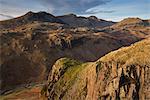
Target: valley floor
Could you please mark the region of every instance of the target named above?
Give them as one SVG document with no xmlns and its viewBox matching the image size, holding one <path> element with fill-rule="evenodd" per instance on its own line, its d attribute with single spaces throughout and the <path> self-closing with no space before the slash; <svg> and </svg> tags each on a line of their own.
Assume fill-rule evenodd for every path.
<svg viewBox="0 0 150 100">
<path fill-rule="evenodd" d="M 44 100 L 42 99 L 41 98 L 40 94 L 42 86 L 41 85 L 39 86 L 35 86 L 28 88 L 27 88 L 16 90 L 12 93 L 1 96 L 0 95 L 0 100 Z"/>
</svg>

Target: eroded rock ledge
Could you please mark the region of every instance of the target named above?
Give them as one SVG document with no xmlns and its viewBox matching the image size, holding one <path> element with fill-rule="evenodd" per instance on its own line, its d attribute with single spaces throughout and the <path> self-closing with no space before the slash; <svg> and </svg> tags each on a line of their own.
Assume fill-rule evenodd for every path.
<svg viewBox="0 0 150 100">
<path fill-rule="evenodd" d="M 55 67 L 61 63 L 56 62 L 56 65 L 54 65 L 54 68 L 49 78 L 49 83 L 46 96 L 51 100 L 51 99 L 60 100 L 58 99 L 71 100 L 69 99 L 78 100 L 107 100 L 105 99 L 112 100 L 120 100 L 124 99 L 135 100 L 141 100 L 150 99 L 149 90 L 150 90 L 149 85 L 150 87 L 150 66 L 143 66 L 135 65 L 125 66 L 124 64 L 113 62 L 101 62 L 99 61 L 94 63 L 80 64 L 77 66 L 71 65 L 69 69 L 69 67 L 62 66 L 58 68 Z"/>
</svg>

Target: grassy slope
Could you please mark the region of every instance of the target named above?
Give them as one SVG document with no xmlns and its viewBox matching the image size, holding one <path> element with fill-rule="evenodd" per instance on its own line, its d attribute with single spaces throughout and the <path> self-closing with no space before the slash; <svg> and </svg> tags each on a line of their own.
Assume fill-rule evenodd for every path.
<svg viewBox="0 0 150 100">
<path fill-rule="evenodd" d="M 130 65 L 131 64 L 137 64 L 142 66 L 149 65 L 150 65 L 150 58 L 149 60 L 150 54 L 150 38 L 145 40 L 144 40 L 140 42 L 134 44 L 128 47 L 123 47 L 120 49 L 112 52 L 108 54 L 101 58 L 99 59 L 102 61 L 106 62 L 110 61 L 114 61 L 128 64 Z"/>
</svg>

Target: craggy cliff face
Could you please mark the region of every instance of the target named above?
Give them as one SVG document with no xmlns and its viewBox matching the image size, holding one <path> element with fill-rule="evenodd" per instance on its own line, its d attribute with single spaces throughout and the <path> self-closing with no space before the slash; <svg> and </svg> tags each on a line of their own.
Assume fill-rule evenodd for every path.
<svg viewBox="0 0 150 100">
<path fill-rule="evenodd" d="M 94 62 L 83 63 L 73 60 L 65 58 L 59 59 L 55 64 L 52 69 L 52 71 L 49 76 L 48 85 L 45 86 L 41 92 L 42 94 L 43 95 L 51 100 L 105 100 L 149 100 L 150 98 L 150 87 L 149 89 L 150 83 L 150 59 L 149 61 L 150 55 L 150 39 L 148 39 L 132 45 L 128 47 L 122 48 L 116 51 L 112 52 L 101 58 L 98 61 Z"/>
</svg>

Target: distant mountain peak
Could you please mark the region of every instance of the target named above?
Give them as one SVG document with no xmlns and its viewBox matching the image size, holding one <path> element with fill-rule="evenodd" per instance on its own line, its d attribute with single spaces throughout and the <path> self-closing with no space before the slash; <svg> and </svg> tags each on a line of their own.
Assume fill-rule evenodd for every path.
<svg viewBox="0 0 150 100">
<path fill-rule="evenodd" d="M 63 17 L 77 17 L 77 15 L 72 13 L 64 15 L 61 17 L 65 16 Z"/>
<path fill-rule="evenodd" d="M 88 18 L 90 19 L 97 20 L 99 19 L 95 16 L 89 16 Z"/>
<path fill-rule="evenodd" d="M 61 20 L 49 13 L 43 11 L 39 12 L 34 12 L 30 11 L 26 13 L 26 14 L 16 18 L 5 21 L 4 21 L 0 24 L 4 26 L 3 27 L 7 28 L 8 27 L 17 27 L 21 25 L 24 25 L 28 23 L 35 22 L 33 21 L 43 22 L 58 23 L 64 24 Z M 9 26 L 7 25 L 9 22 Z"/>
<path fill-rule="evenodd" d="M 30 11 L 26 13 L 26 15 L 30 15 L 34 13 L 35 12 Z"/>
<path fill-rule="evenodd" d="M 36 12 L 29 11 L 29 12 L 24 15 L 25 16 L 49 16 L 56 17 L 51 14 L 44 11 Z"/>
</svg>

